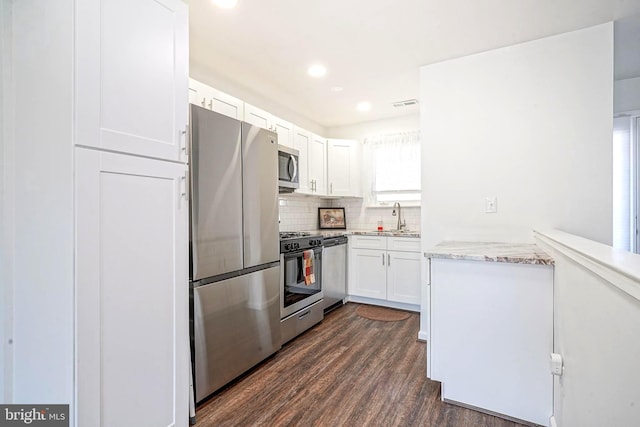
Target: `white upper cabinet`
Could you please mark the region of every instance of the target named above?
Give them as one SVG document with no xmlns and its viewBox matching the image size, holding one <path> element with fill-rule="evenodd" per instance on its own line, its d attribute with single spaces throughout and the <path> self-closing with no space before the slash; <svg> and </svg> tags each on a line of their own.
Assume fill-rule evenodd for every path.
<svg viewBox="0 0 640 427">
<path fill-rule="evenodd" d="M 294 148 L 294 126 L 290 123 L 261 109 L 250 104 L 244 103 L 244 121 L 251 124 L 276 132 L 278 136 L 278 144 L 286 146 L 290 148 Z"/>
<path fill-rule="evenodd" d="M 271 114 L 259 108 L 245 102 L 244 107 L 244 121 L 253 125 L 258 126 L 262 128 L 272 130 L 273 127 L 272 122 L 272 118 Z"/>
<path fill-rule="evenodd" d="M 327 173 L 328 181 L 327 196 L 355 196 L 359 195 L 359 153 L 357 141 L 351 140 L 329 139 L 327 145 Z"/>
<path fill-rule="evenodd" d="M 186 127 L 188 119 L 188 12 L 185 3 L 177 0 L 113 0 L 107 1 L 87 0 L 76 3 L 76 80 L 77 144 L 114 151 L 174 161 L 186 161 Z"/>
<path fill-rule="evenodd" d="M 313 194 L 320 195 L 326 195 L 327 191 L 326 179 L 327 163 L 327 139 L 313 134 L 309 145 L 308 174 L 308 178 L 310 185 Z"/>
<path fill-rule="evenodd" d="M 191 78 L 189 80 L 189 102 L 199 106 L 242 121 L 244 117 L 244 102 L 241 100 Z"/>
<path fill-rule="evenodd" d="M 278 136 L 278 144 L 283 145 L 290 148 L 295 148 L 294 137 L 294 126 L 290 123 L 275 116 L 272 116 L 272 130 L 276 132 Z"/>
<path fill-rule="evenodd" d="M 304 194 L 312 194 L 308 173 L 309 157 L 309 148 L 312 137 L 311 133 L 301 128 L 295 127 L 294 130 L 294 148 L 299 151 L 299 188 L 296 192 Z"/>
</svg>

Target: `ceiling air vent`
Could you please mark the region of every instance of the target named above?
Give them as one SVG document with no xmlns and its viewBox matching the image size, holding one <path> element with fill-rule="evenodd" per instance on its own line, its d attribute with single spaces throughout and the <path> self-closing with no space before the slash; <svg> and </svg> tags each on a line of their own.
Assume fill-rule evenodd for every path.
<svg viewBox="0 0 640 427">
<path fill-rule="evenodd" d="M 416 99 L 408 99 L 410 100 L 406 100 L 395 102 L 392 105 L 395 107 L 404 107 L 418 104 L 418 100 Z"/>
</svg>

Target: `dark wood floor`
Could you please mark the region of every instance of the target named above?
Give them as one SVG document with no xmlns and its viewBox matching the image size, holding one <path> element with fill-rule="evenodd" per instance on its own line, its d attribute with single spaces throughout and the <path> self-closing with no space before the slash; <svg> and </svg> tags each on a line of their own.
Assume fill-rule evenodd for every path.
<svg viewBox="0 0 640 427">
<path fill-rule="evenodd" d="M 357 304 L 350 303 L 328 314 L 323 322 L 284 346 L 278 353 L 238 380 L 220 391 L 196 410 L 197 426 L 400 426 L 511 427 L 520 425 L 499 418 L 444 403 L 440 400 L 440 384 L 425 378 L 426 363 L 425 344 L 416 340 L 419 327 L 419 315 L 413 313 L 409 319 L 397 322 L 374 321 L 359 317 L 355 312 Z"/>
</svg>

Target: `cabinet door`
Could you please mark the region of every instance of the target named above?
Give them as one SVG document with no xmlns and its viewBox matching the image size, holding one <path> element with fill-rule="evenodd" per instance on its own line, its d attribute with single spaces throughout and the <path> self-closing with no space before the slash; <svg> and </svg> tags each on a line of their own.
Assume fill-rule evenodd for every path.
<svg viewBox="0 0 640 427">
<path fill-rule="evenodd" d="M 244 121 L 253 125 L 258 126 L 262 128 L 272 130 L 272 120 L 271 115 L 267 112 L 256 107 L 252 105 L 245 103 L 244 108 Z"/>
<path fill-rule="evenodd" d="M 188 119 L 188 17 L 186 4 L 179 0 L 86 0 L 76 4 L 76 91 L 77 133 L 76 144 L 120 152 L 175 161 L 186 161 L 186 127 Z"/>
<path fill-rule="evenodd" d="M 294 126 L 290 123 L 274 116 L 272 118 L 272 124 L 273 130 L 277 133 L 278 137 L 278 144 L 283 145 L 290 148 L 295 148 L 294 141 Z"/>
<path fill-rule="evenodd" d="M 298 193 L 308 194 L 312 194 L 312 188 L 309 176 L 309 148 L 311 144 L 312 134 L 306 130 L 296 127 L 294 130 L 294 148 L 299 151 L 299 186 Z"/>
<path fill-rule="evenodd" d="M 326 148 L 327 140 L 316 135 L 313 136 L 310 143 L 309 152 L 309 178 L 311 185 L 313 194 L 326 195 L 326 168 L 327 164 L 326 155 Z"/>
<path fill-rule="evenodd" d="M 355 161 L 354 141 L 329 139 L 327 147 L 327 167 L 328 185 L 327 194 L 335 196 L 347 196 L 354 195 L 355 191 L 353 190 L 354 184 L 352 181 L 353 172 L 352 174 L 351 166 Z"/>
<path fill-rule="evenodd" d="M 387 300 L 419 305 L 421 296 L 420 287 L 421 259 L 420 253 L 404 252 L 397 252 L 389 251 L 387 254 Z"/>
<path fill-rule="evenodd" d="M 386 278 L 386 252 L 382 251 L 362 249 L 351 249 L 350 269 L 354 273 L 350 276 L 349 287 L 349 294 L 359 296 L 381 299 L 387 299 Z"/>
<path fill-rule="evenodd" d="M 75 161 L 76 223 L 76 246 L 77 368 L 78 426 L 152 425 L 156 426 L 187 425 L 189 385 L 188 326 L 188 207 L 184 196 L 185 182 L 185 164 L 175 163 L 81 148 L 77 148 Z"/>
<path fill-rule="evenodd" d="M 189 80 L 189 102 L 202 107 L 239 120 L 243 120 L 244 116 L 244 104 L 241 100 L 191 78 Z"/>
</svg>

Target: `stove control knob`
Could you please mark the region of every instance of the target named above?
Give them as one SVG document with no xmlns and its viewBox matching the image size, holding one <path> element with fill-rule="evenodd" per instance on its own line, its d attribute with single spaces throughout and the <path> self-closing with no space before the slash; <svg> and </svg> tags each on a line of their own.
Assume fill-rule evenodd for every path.
<svg viewBox="0 0 640 427">
<path fill-rule="evenodd" d="M 300 246 L 299 243 L 294 243 L 293 246 L 294 244 L 294 249 L 299 249 Z"/>
<path fill-rule="evenodd" d="M 284 246 L 285 251 L 289 251 L 290 250 L 290 246 L 292 246 L 288 243 L 285 243 Z"/>
</svg>

